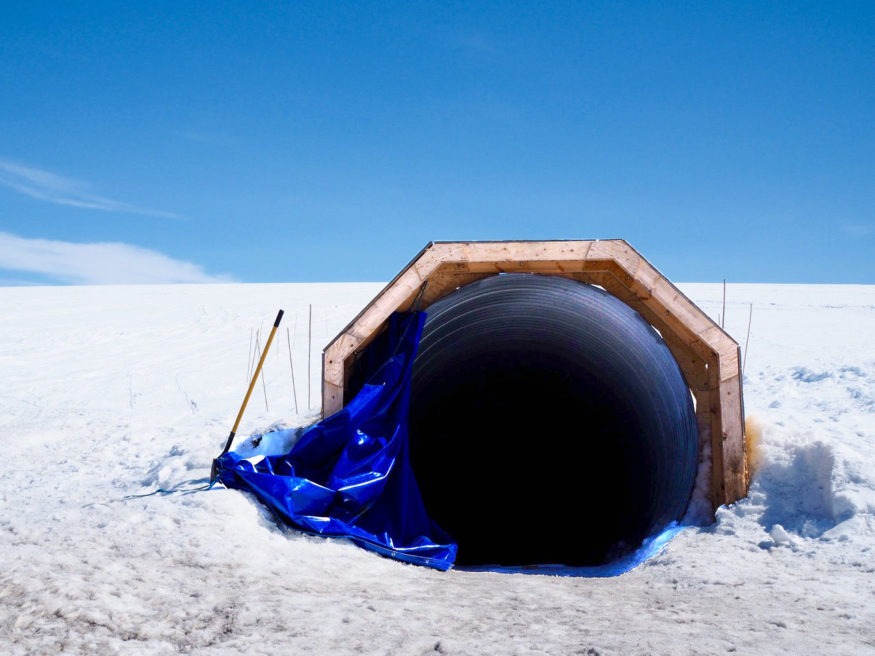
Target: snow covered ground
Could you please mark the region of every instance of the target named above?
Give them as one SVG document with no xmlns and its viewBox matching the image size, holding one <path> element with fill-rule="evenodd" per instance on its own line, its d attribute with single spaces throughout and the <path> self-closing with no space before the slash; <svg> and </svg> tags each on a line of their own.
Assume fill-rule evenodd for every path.
<svg viewBox="0 0 875 656">
<path fill-rule="evenodd" d="M 211 461 L 224 444 L 246 390 L 257 330 L 262 344 L 279 308 L 286 314 L 238 432 L 243 437 L 276 425 L 307 425 L 319 417 L 320 350 L 383 285 L 379 283 L 0 288 L 0 445 L 0 654 L 723 654 L 875 654 L 875 286 L 728 285 L 725 323 L 745 351 L 745 407 L 762 431 L 751 494 L 736 505 L 720 508 L 713 526 L 684 528 L 657 556 L 618 578 L 587 578 L 452 570 L 444 573 L 389 560 L 340 541 L 308 537 L 280 527 L 247 495 L 235 490 L 187 491 L 206 483 Z M 680 284 L 689 297 L 715 318 L 723 313 L 722 284 Z"/>
</svg>

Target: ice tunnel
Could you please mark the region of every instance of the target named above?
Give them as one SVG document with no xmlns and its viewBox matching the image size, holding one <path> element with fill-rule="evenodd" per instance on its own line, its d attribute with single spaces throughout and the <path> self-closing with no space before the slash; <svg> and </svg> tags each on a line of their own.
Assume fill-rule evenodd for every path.
<svg viewBox="0 0 875 656">
<path fill-rule="evenodd" d="M 526 274 L 508 274 L 485 278 L 461 288 L 430 306 L 412 373 L 409 428 L 411 461 L 428 512 L 459 544 L 458 565 L 562 563 L 568 565 L 597 565 L 616 558 L 685 513 L 697 472 L 698 434 L 691 394 L 674 359 L 658 333 L 633 310 L 601 289 L 564 278 Z"/>
<path fill-rule="evenodd" d="M 410 462 L 430 516 L 458 542 L 458 565 L 602 564 L 620 557 L 685 513 L 703 458 L 711 468 L 709 496 L 713 507 L 745 496 L 747 487 L 738 345 L 623 240 L 581 242 L 441 242 L 429 244 L 326 349 L 323 355 L 323 415 L 335 413 L 357 389 L 357 367 L 377 341 L 389 314 L 398 310 L 424 309 L 427 315 L 411 376 L 409 430 Z"/>
</svg>

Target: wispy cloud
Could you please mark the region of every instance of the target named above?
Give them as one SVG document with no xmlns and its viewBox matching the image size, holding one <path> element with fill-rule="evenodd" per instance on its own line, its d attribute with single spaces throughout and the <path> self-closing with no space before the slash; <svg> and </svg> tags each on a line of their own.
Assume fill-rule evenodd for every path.
<svg viewBox="0 0 875 656">
<path fill-rule="evenodd" d="M 154 284 L 177 283 L 212 283 L 233 281 L 229 276 L 207 274 L 199 265 L 172 258 L 159 252 L 122 243 L 78 243 L 39 239 L 29 239 L 0 231 L 0 270 L 38 274 L 64 284 Z"/>
<path fill-rule="evenodd" d="M 33 198 L 56 204 L 103 211 L 128 213 L 172 219 L 184 219 L 180 214 L 144 208 L 91 193 L 84 182 L 61 176 L 51 172 L 7 160 L 0 159 L 0 184 Z"/>
<path fill-rule="evenodd" d="M 186 140 L 198 144 L 212 146 L 227 147 L 237 145 L 234 139 L 222 133 L 213 131 L 203 130 L 195 130 L 191 129 L 180 133 L 181 137 Z"/>
<path fill-rule="evenodd" d="M 463 49 L 481 55 L 493 55 L 498 54 L 499 50 L 495 41 L 484 33 L 478 32 L 465 31 L 456 34 L 455 37 L 456 44 Z"/>
<path fill-rule="evenodd" d="M 843 233 L 851 237 L 858 238 L 867 237 L 875 235 L 875 224 L 857 223 L 842 224 L 841 229 Z"/>
</svg>

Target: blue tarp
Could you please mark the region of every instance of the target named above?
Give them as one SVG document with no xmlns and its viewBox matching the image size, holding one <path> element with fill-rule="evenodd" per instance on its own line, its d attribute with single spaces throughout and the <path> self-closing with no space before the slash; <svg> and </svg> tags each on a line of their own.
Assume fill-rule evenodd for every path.
<svg viewBox="0 0 875 656">
<path fill-rule="evenodd" d="M 412 363 L 417 351 L 425 319 L 425 312 L 395 313 L 390 317 L 384 348 L 386 355 L 365 382 L 359 393 L 339 412 L 309 427 L 287 453 L 247 459 L 232 451 L 216 459 L 218 479 L 227 487 L 251 492 L 287 523 L 301 530 L 327 536 L 347 538 L 362 547 L 402 561 L 446 570 L 453 566 L 458 546 L 427 514 L 409 462 L 407 420 Z"/>
</svg>

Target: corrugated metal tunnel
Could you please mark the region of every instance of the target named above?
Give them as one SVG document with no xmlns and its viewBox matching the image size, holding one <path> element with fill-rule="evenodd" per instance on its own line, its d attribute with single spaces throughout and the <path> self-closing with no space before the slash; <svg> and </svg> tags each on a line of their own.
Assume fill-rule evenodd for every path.
<svg viewBox="0 0 875 656">
<path fill-rule="evenodd" d="M 419 355 L 414 363 L 409 424 L 411 457 L 430 514 L 459 542 L 459 565 L 599 564 L 616 560 L 686 512 L 695 484 L 697 519 L 746 496 L 749 484 L 745 439 L 740 347 L 737 342 L 625 240 L 488 241 L 429 242 L 328 345 L 323 353 L 322 416 L 332 416 L 352 400 L 370 363 L 378 364 L 392 313 L 423 309 L 428 316 Z"/>
<path fill-rule="evenodd" d="M 504 274 L 484 278 L 456 290 L 429 306 L 421 345 L 413 367 L 409 428 L 411 461 L 429 514 L 459 543 L 458 565 L 601 564 L 622 556 L 684 514 L 694 485 L 698 459 L 698 432 L 691 394 L 677 363 L 661 337 L 636 311 L 596 286 L 561 277 L 526 274 Z"/>
</svg>

